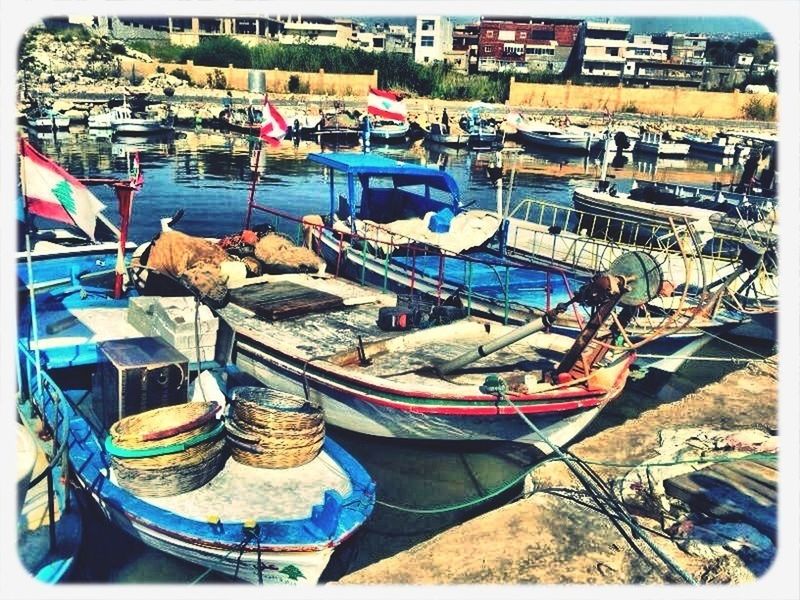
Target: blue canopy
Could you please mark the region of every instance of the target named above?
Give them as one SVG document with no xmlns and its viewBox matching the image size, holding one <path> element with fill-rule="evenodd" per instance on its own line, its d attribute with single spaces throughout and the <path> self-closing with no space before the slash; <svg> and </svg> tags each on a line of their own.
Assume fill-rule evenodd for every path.
<svg viewBox="0 0 800 600">
<path fill-rule="evenodd" d="M 451 194 L 455 205 L 459 205 L 460 195 L 457 184 L 451 175 L 437 168 L 423 166 L 399 161 L 375 154 L 367 153 L 309 153 L 308 158 L 312 161 L 328 167 L 334 170 L 345 173 L 348 177 L 357 177 L 364 185 L 370 176 L 391 177 L 395 187 L 400 187 L 418 185 L 425 185 Z"/>
</svg>

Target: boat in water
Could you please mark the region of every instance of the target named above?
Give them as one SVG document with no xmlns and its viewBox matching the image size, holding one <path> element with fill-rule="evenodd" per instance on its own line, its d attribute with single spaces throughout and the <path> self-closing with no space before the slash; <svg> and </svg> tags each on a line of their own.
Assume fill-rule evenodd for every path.
<svg viewBox="0 0 800 600">
<path fill-rule="evenodd" d="M 144 116 L 139 114 L 134 114 L 128 104 L 124 95 L 122 105 L 114 107 L 103 113 L 89 115 L 87 124 L 90 129 L 111 129 L 115 135 L 144 135 L 174 131 L 174 116 L 170 115 L 165 118 Z"/>
<path fill-rule="evenodd" d="M 182 318 L 171 319 L 170 342 L 147 333 L 156 319 L 155 312 L 137 320 L 129 313 L 137 307 L 130 297 L 116 300 L 96 288 L 89 293 L 67 287 L 43 292 L 20 314 L 19 358 L 28 386 L 21 392 L 45 423 L 61 431 L 72 478 L 84 497 L 95 504 L 111 523 L 149 546 L 231 577 L 255 583 L 316 584 L 335 548 L 351 536 L 372 512 L 375 491 L 374 482 L 359 464 L 323 431 L 321 409 L 308 405 L 321 424 L 312 430 L 293 431 L 286 419 L 307 413 L 305 399 L 281 396 L 278 403 L 255 405 L 273 412 L 259 417 L 273 423 L 270 434 L 244 406 L 241 390 L 274 399 L 276 395 L 228 363 L 204 364 L 204 372 L 195 379 L 188 368 L 193 362 L 177 349 Z M 140 395 L 114 384 L 142 374 Z M 167 298 L 161 305 L 174 310 L 175 299 Z M 190 417 L 177 418 L 182 411 L 190 411 Z M 186 397 L 190 380 L 194 395 Z M 54 323 L 63 323 L 57 330 L 47 328 Z M 44 382 L 40 389 L 32 386 L 35 381 Z"/>
<path fill-rule="evenodd" d="M 68 129 L 71 121 L 70 117 L 52 109 L 41 106 L 38 106 L 28 111 L 25 115 L 25 122 L 31 130 L 45 132 Z"/>
<path fill-rule="evenodd" d="M 659 156 L 672 157 L 685 157 L 689 152 L 690 148 L 690 144 L 685 142 L 675 141 L 660 133 L 644 132 L 641 135 L 636 147 L 637 152 L 655 154 Z"/>
</svg>

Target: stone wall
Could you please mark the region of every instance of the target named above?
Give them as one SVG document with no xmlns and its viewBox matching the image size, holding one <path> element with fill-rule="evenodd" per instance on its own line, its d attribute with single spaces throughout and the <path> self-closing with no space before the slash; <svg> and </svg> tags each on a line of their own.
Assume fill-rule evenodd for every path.
<svg viewBox="0 0 800 600">
<path fill-rule="evenodd" d="M 636 112 L 641 114 L 706 118 L 734 119 L 743 117 L 743 109 L 754 97 L 767 105 L 778 98 L 776 93 L 758 94 L 745 94 L 738 91 L 730 92 L 709 92 L 677 87 L 665 88 L 639 88 L 583 86 L 568 83 L 561 85 L 524 83 L 516 82 L 512 77 L 508 104 L 512 106 L 526 106 L 544 108 L 582 109 L 600 111 L 607 109 L 611 112 Z"/>
<path fill-rule="evenodd" d="M 367 95 L 369 86 L 377 86 L 378 73 L 376 69 L 372 74 L 349 74 L 327 73 L 323 70 L 314 73 L 285 71 L 276 69 L 268 70 L 256 70 L 235 68 L 230 65 L 225 68 L 198 66 L 189 61 L 184 64 L 175 63 L 145 62 L 126 57 L 121 57 L 122 76 L 129 78 L 140 78 L 156 72 L 158 67 L 162 67 L 166 73 L 171 74 L 176 68 L 185 71 L 196 85 L 207 85 L 209 75 L 214 81 L 218 70 L 225 78 L 228 90 L 249 90 L 248 78 L 250 72 L 257 71 L 265 72 L 267 92 L 284 93 L 289 92 L 289 81 L 291 76 L 296 76 L 299 84 L 298 92 L 303 93 L 336 95 L 334 96 Z"/>
</svg>

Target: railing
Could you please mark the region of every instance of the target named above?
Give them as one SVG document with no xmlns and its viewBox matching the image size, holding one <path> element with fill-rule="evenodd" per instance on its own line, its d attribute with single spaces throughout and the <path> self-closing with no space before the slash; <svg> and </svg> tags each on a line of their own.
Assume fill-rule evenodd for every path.
<svg viewBox="0 0 800 600">
<path fill-rule="evenodd" d="M 500 317 L 504 324 L 521 321 L 520 315 L 514 316 L 514 312 L 525 314 L 525 320 L 543 312 L 544 306 L 540 310 L 512 301 L 510 297 L 510 269 L 546 272 L 548 281 L 543 290 L 545 308 L 550 308 L 553 303 L 551 297 L 552 287 L 550 278 L 562 278 L 566 289 L 570 289 L 567 273 L 556 266 L 547 268 L 522 262 L 506 261 L 500 264 L 426 245 L 415 238 L 394 232 L 376 223 L 364 224 L 363 230 L 356 233 L 338 230 L 326 224 L 311 223 L 306 217 L 298 218 L 281 211 L 264 206 L 254 205 L 254 209 L 271 217 L 270 224 L 278 231 L 295 240 L 302 240 L 307 247 L 311 242 L 310 230 L 315 230 L 320 239 L 323 230 L 328 231 L 337 242 L 337 262 L 332 267 L 332 274 L 337 277 L 342 275 L 342 262 L 348 254 L 355 259 L 359 269 L 357 279 L 362 285 L 367 283 L 367 268 L 371 266 L 382 273 L 380 286 L 383 292 L 388 291 L 392 282 L 396 290 L 401 285 L 397 280 L 391 281 L 390 274 L 391 259 L 405 253 L 405 260 L 411 264 L 404 271 L 407 278 L 406 290 L 410 293 L 424 293 L 435 298 L 437 305 L 443 301 L 448 290 L 455 291 L 444 279 L 444 258 L 457 258 L 464 266 L 464 279 L 463 288 L 457 288 L 466 294 L 467 315 L 474 313 L 476 302 L 498 306 L 497 299 L 479 294 L 473 289 L 475 265 L 482 265 L 494 271 L 498 287 L 501 292 Z M 421 274 L 417 268 L 417 257 L 439 255 L 439 271 L 433 278 Z M 582 326 L 583 317 L 577 307 L 572 305 L 575 322 Z"/>
<path fill-rule="evenodd" d="M 66 405 L 67 400 L 58 386 L 47 373 L 37 368 L 37 361 L 23 342 L 18 342 L 18 351 L 21 359 L 17 363 L 18 381 L 20 397 L 18 409 L 21 413 L 23 403 L 29 401 L 30 414 L 22 416 L 25 421 L 33 416 L 33 410 L 38 411 L 43 423 L 53 431 L 52 446 L 52 454 L 45 469 L 29 482 L 28 489 L 32 488 L 46 478 L 47 482 L 47 505 L 49 524 L 49 540 L 51 550 L 57 547 L 55 508 L 59 498 L 62 512 L 67 510 L 70 502 L 69 487 L 69 465 L 67 452 L 69 437 L 69 420 L 65 417 L 62 407 Z M 45 413 L 47 404 L 52 405 L 52 422 L 48 422 Z M 60 490 L 56 488 L 56 478 L 61 484 Z M 54 477 L 54 471 L 60 471 L 60 477 Z"/>
</svg>

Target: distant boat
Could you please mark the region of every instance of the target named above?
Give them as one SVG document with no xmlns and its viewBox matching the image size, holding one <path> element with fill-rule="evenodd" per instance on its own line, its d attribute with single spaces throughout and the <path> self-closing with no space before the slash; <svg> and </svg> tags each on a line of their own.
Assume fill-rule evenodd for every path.
<svg viewBox="0 0 800 600">
<path fill-rule="evenodd" d="M 738 147 L 740 157 L 744 156 L 742 149 L 746 148 L 749 154 L 749 148 L 739 145 L 735 141 L 731 141 L 731 137 L 726 134 L 719 133 L 709 138 L 696 135 L 686 134 L 683 139 L 689 143 L 691 152 L 714 156 L 715 157 L 732 157 L 737 154 Z"/>
<path fill-rule="evenodd" d="M 25 117 L 28 127 L 38 131 L 44 131 L 62 129 L 68 129 L 71 121 L 70 117 L 51 109 L 40 107 L 27 112 Z"/>
<path fill-rule="evenodd" d="M 408 140 L 408 134 L 410 126 L 408 122 L 378 121 L 370 127 L 370 138 L 378 142 L 388 143 L 397 142 L 403 142 Z"/>
<path fill-rule="evenodd" d="M 445 131 L 441 123 L 431 123 L 429 129 L 426 134 L 425 139 L 433 143 L 456 148 L 466 147 L 469 141 L 469 133 L 461 131 Z"/>
<path fill-rule="evenodd" d="M 578 152 L 586 154 L 595 140 L 591 132 L 582 128 L 571 126 L 562 129 L 546 123 L 538 123 L 530 122 L 522 126 L 517 126 L 517 134 L 522 142 L 557 150 Z"/>
<path fill-rule="evenodd" d="M 636 148 L 639 152 L 655 154 L 659 156 L 684 157 L 689 153 L 690 147 L 689 143 L 673 141 L 664 138 L 661 133 L 644 132 L 641 136 Z"/>
<path fill-rule="evenodd" d="M 89 116 L 87 123 L 89 128 L 96 129 L 111 129 L 115 134 L 128 135 L 146 134 L 170 131 L 174 130 L 172 118 L 163 119 L 152 117 L 142 117 L 133 115 L 126 102 L 119 106 L 115 107 L 104 113 Z"/>
</svg>

